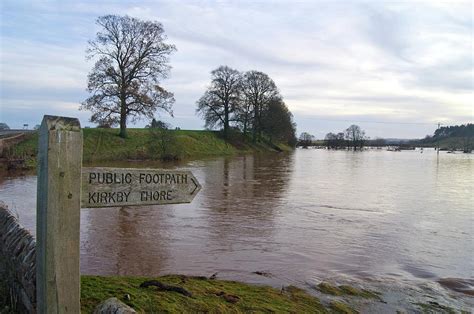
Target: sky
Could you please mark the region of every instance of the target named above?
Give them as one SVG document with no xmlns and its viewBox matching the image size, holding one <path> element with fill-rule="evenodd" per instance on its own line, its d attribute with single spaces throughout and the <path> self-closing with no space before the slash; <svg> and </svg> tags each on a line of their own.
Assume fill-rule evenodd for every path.
<svg viewBox="0 0 474 314">
<path fill-rule="evenodd" d="M 221 65 L 227 65 L 241 71 L 256 70 L 267 73 L 276 83 L 297 124 L 298 133 L 306 131 L 321 139 L 329 132 L 339 132 L 356 123 L 372 138 L 419 138 L 433 133 L 438 122 L 444 125 L 472 123 L 474 119 L 473 74 L 473 18 L 473 1 L 184 1 L 121 1 L 1 0 L 0 5 L 0 122 L 5 122 L 12 128 L 21 128 L 25 123 L 31 127 L 40 123 L 44 114 L 78 117 L 82 126 L 94 126 L 89 120 L 91 112 L 77 110 L 87 96 L 87 76 L 94 62 L 86 59 L 85 49 L 99 29 L 95 22 L 98 16 L 109 14 L 124 15 L 161 22 L 168 37 L 167 42 L 176 45 L 177 51 L 170 56 L 171 74 L 161 85 L 175 94 L 174 117 L 159 111 L 155 117 L 183 129 L 203 129 L 204 122 L 196 115 L 196 102 L 210 83 L 210 71 Z M 129 126 L 142 127 L 149 122 L 144 120 Z"/>
</svg>

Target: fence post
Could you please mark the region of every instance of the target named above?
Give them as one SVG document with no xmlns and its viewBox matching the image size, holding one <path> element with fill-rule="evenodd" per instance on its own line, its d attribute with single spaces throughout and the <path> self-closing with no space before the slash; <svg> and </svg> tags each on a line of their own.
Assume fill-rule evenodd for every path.
<svg viewBox="0 0 474 314">
<path fill-rule="evenodd" d="M 82 133 L 78 119 L 45 115 L 39 131 L 37 201 L 37 300 L 37 313 L 80 313 L 80 212 L 82 149 Z"/>
</svg>

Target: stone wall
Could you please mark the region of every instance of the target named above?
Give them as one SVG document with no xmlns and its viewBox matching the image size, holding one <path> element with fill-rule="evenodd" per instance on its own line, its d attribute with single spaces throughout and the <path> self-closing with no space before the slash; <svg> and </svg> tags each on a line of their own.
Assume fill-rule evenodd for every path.
<svg viewBox="0 0 474 314">
<path fill-rule="evenodd" d="M 0 201 L 0 270 L 4 281 L 6 282 L 12 303 L 16 310 L 22 313 L 36 313 L 36 243 L 32 235 L 20 225 L 16 217 L 10 212 L 5 204 Z"/>
</svg>

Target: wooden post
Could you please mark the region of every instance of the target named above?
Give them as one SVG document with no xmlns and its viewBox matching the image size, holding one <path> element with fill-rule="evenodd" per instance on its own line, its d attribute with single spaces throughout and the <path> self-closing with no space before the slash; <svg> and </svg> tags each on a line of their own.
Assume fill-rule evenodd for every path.
<svg viewBox="0 0 474 314">
<path fill-rule="evenodd" d="M 78 119 L 52 116 L 44 116 L 39 133 L 37 209 L 37 313 L 80 313 L 80 217 L 81 183 L 82 151 L 82 133 Z"/>
</svg>

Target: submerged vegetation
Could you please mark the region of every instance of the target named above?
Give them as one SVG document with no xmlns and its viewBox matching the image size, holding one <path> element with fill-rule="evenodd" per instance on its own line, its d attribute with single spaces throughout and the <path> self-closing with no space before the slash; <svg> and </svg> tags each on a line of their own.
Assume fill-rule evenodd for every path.
<svg viewBox="0 0 474 314">
<path fill-rule="evenodd" d="M 363 289 L 359 289 L 348 285 L 344 285 L 334 286 L 328 283 L 322 282 L 315 288 L 325 294 L 336 296 L 348 295 L 351 296 L 356 296 L 364 298 L 369 298 L 380 299 L 380 295 L 376 292 L 368 290 Z"/>
</svg>

